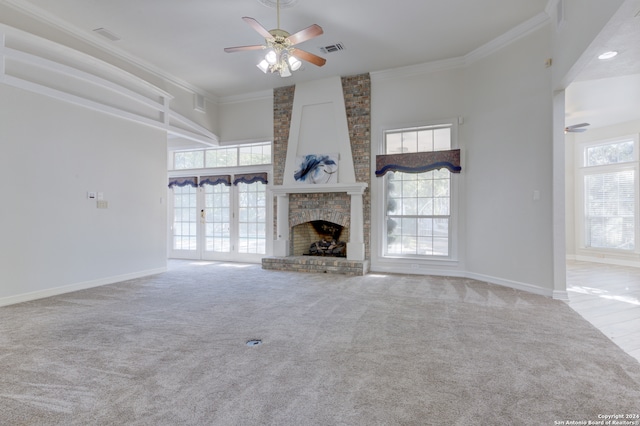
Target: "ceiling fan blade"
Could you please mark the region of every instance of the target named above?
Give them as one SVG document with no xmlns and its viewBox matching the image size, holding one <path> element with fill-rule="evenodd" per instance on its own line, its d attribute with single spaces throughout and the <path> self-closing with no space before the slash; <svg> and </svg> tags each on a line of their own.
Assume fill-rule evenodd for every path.
<svg viewBox="0 0 640 426">
<path fill-rule="evenodd" d="M 224 52 L 231 53 L 240 51 L 259 50 L 263 49 L 266 47 L 262 45 L 249 45 L 247 46 L 240 46 L 224 48 Z"/>
<path fill-rule="evenodd" d="M 243 17 L 242 19 L 248 24 L 256 31 L 266 39 L 273 39 L 273 35 L 266 29 L 256 20 L 254 18 L 248 17 Z"/>
<path fill-rule="evenodd" d="M 588 123 L 579 123 L 581 124 L 577 124 L 565 127 L 565 132 L 584 132 L 588 129 L 584 128 L 585 127 L 591 125 Z"/>
<path fill-rule="evenodd" d="M 574 125 L 568 126 L 568 128 L 578 128 L 588 126 L 591 124 L 585 122 L 585 123 L 576 124 Z"/>
<path fill-rule="evenodd" d="M 313 38 L 323 34 L 323 30 L 318 24 L 314 24 L 310 26 L 291 35 L 287 38 L 291 44 L 291 45 L 295 45 L 302 42 Z"/>
<path fill-rule="evenodd" d="M 326 64 L 326 59 L 323 58 L 309 52 L 295 48 L 291 48 L 291 54 L 296 57 L 300 59 L 304 60 L 320 67 Z"/>
</svg>

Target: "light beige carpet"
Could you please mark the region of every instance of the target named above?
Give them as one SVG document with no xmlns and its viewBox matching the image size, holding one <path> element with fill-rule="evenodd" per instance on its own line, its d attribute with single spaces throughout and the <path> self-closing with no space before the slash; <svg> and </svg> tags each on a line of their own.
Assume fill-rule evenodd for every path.
<svg viewBox="0 0 640 426">
<path fill-rule="evenodd" d="M 598 416 L 619 413 L 640 413 L 640 365 L 562 302 L 467 279 L 371 274 L 363 277 L 262 271 L 259 266 L 221 263 L 179 267 L 163 274 L 41 300 L 0 308 L 0 425 L 514 425 L 553 425 L 555 421 L 598 420 Z M 250 339 L 262 339 L 260 346 L 246 346 Z"/>
</svg>

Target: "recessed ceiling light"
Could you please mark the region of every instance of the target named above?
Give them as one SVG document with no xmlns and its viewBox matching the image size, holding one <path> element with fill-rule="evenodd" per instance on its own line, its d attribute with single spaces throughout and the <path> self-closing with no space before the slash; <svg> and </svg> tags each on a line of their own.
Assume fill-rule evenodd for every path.
<svg viewBox="0 0 640 426">
<path fill-rule="evenodd" d="M 604 60 L 613 58 L 614 57 L 619 53 L 616 51 L 608 51 L 598 56 L 598 59 Z"/>
</svg>

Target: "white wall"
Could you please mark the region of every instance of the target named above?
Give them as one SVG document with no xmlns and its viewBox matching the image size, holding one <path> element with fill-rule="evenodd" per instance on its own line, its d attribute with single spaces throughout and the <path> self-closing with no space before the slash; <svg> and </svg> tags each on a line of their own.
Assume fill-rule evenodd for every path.
<svg viewBox="0 0 640 426">
<path fill-rule="evenodd" d="M 372 75 L 372 142 L 374 155 L 380 151 L 382 128 L 461 116 L 464 122 L 459 128 L 459 144 L 462 151 L 462 172 L 459 177 L 459 255 L 457 263 L 417 263 L 422 273 L 446 273 L 469 276 L 538 293 L 551 295 L 553 291 L 552 234 L 552 107 L 551 70 L 545 67 L 545 60 L 551 56 L 551 44 L 547 26 L 476 62 L 457 68 L 395 78 L 389 73 Z M 374 236 L 372 262 L 372 268 L 410 272 L 401 261 L 380 259 L 378 236 Z M 383 213 L 379 206 L 381 186 L 375 177 L 372 186 L 374 230 L 381 229 Z M 534 191 L 539 192 L 540 200 L 534 200 Z"/>
<path fill-rule="evenodd" d="M 546 294 L 553 289 L 552 236 L 552 107 L 551 70 L 545 67 L 545 61 L 551 54 L 549 31 L 543 28 L 470 66 L 465 71 L 466 79 L 464 87 L 467 120 L 460 131 L 467 159 L 463 165 L 467 183 L 466 264 L 470 276 Z M 539 192 L 539 200 L 534 199 L 535 190 Z"/>
<path fill-rule="evenodd" d="M 217 99 L 204 98 L 205 109 L 202 111 L 195 109 L 195 93 L 188 89 L 169 82 L 163 82 L 162 87 L 174 97 L 170 103 L 171 110 L 176 112 L 189 119 L 219 136 L 220 129 L 219 124 L 219 114 Z"/>
<path fill-rule="evenodd" d="M 262 94 L 254 99 L 234 100 L 223 100 L 219 106 L 219 120 L 221 124 L 219 135 L 222 144 L 249 142 L 256 142 L 269 141 L 273 140 L 273 96 L 271 91 L 267 96 Z"/>
<path fill-rule="evenodd" d="M 0 305 L 12 303 L 164 270 L 166 265 L 166 132 L 4 85 L 0 85 L 0 181 L 2 240 L 0 259 Z M 96 202 L 87 199 L 87 191 L 101 191 L 108 202 L 108 209 L 96 209 Z"/>
</svg>

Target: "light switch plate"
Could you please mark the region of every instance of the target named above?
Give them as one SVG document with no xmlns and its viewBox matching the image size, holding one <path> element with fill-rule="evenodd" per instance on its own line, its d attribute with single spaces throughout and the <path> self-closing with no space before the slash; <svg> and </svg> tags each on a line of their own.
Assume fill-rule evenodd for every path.
<svg viewBox="0 0 640 426">
<path fill-rule="evenodd" d="M 108 202 L 104 200 L 98 200 L 97 203 L 97 208 L 102 209 L 107 209 L 108 207 Z"/>
</svg>

